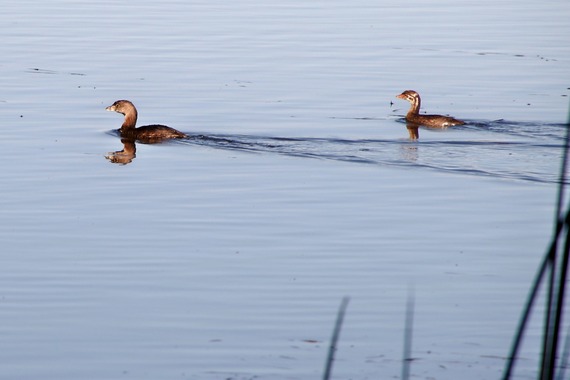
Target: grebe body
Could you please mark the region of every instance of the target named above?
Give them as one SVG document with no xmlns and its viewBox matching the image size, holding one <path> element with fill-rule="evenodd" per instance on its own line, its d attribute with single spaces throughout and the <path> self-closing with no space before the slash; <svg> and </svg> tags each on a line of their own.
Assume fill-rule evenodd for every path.
<svg viewBox="0 0 570 380">
<path fill-rule="evenodd" d="M 106 111 L 112 111 L 120 113 L 125 116 L 124 121 L 119 131 L 122 137 L 150 143 L 159 142 L 167 139 L 184 138 L 188 137 L 187 135 L 173 128 L 163 125 L 156 124 L 143 126 L 136 128 L 136 124 L 138 113 L 133 103 L 127 100 L 118 100 L 110 106 L 106 107 Z"/>
<path fill-rule="evenodd" d="M 411 90 L 407 90 L 396 96 L 397 98 L 406 100 L 410 102 L 411 106 L 405 117 L 407 122 L 434 128 L 445 128 L 453 126 L 466 124 L 465 122 L 448 116 L 436 115 L 423 115 L 419 113 L 421 104 L 421 100 L 420 95 L 415 91 Z"/>
</svg>

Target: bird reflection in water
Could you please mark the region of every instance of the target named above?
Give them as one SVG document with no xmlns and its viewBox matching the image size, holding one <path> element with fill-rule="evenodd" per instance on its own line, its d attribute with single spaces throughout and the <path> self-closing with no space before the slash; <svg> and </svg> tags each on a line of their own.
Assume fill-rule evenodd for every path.
<svg viewBox="0 0 570 380">
<path fill-rule="evenodd" d="M 418 125 L 414 123 L 406 122 L 406 127 L 409 133 L 409 139 L 411 140 L 415 140 L 419 139 L 419 127 Z"/>
<path fill-rule="evenodd" d="M 130 164 L 136 156 L 136 147 L 135 140 L 131 138 L 121 138 L 121 142 L 123 143 L 123 149 L 119 151 L 110 152 L 104 157 L 112 163 L 124 165 Z"/>
<path fill-rule="evenodd" d="M 149 144 L 158 144 L 171 139 L 167 137 L 161 138 L 139 138 L 135 139 L 127 133 L 121 133 L 121 141 L 123 145 L 123 149 L 119 151 L 110 152 L 104 157 L 113 163 L 124 165 L 131 163 L 136 156 L 136 143 Z"/>
<path fill-rule="evenodd" d="M 417 162 L 419 157 L 418 144 L 412 143 L 414 144 L 404 143 L 400 145 L 400 149 L 401 157 L 404 161 L 413 162 Z M 406 122 L 406 126 L 409 136 L 409 142 L 416 142 L 419 138 L 419 126 L 414 123 Z"/>
</svg>

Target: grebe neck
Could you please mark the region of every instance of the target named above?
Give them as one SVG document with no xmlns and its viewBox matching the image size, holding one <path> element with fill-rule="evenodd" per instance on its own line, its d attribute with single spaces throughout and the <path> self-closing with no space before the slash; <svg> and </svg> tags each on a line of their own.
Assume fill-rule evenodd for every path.
<svg viewBox="0 0 570 380">
<path fill-rule="evenodd" d="M 134 129 L 136 125 L 137 117 L 137 113 L 136 109 L 133 108 L 132 110 L 129 110 L 129 112 L 125 114 L 125 118 L 123 123 L 121 127 L 121 129 L 125 130 L 130 129 Z"/>
<path fill-rule="evenodd" d="M 412 116 L 419 115 L 420 108 L 421 104 L 421 100 L 419 96 L 415 96 L 407 99 L 409 100 L 411 105 L 409 111 L 407 112 L 407 116 Z"/>
</svg>

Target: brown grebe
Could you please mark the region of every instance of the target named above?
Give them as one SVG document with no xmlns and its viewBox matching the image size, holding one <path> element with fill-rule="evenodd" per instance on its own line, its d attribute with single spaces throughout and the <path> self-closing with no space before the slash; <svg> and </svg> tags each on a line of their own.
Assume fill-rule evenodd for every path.
<svg viewBox="0 0 570 380">
<path fill-rule="evenodd" d="M 405 118 L 407 122 L 434 128 L 444 128 L 452 126 L 465 124 L 465 122 L 451 117 L 439 115 L 423 115 L 419 113 L 420 109 L 421 101 L 419 94 L 415 91 L 411 90 L 407 90 L 396 96 L 397 98 L 406 100 L 410 102 L 411 106 Z"/>
<path fill-rule="evenodd" d="M 122 137 L 130 139 L 138 140 L 145 143 L 153 143 L 162 141 L 167 139 L 182 138 L 188 137 L 186 134 L 164 125 L 147 125 L 136 128 L 137 115 L 137 111 L 133 103 L 127 100 L 118 100 L 110 106 L 106 107 L 106 111 L 112 111 L 120 113 L 125 116 L 124 121 L 119 131 Z"/>
</svg>

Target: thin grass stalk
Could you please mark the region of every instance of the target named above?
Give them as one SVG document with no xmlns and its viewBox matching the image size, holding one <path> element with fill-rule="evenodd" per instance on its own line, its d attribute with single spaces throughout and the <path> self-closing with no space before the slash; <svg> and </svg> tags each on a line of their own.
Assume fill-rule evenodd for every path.
<svg viewBox="0 0 570 380">
<path fill-rule="evenodd" d="M 404 343 L 403 356 L 402 371 L 401 380 L 409 380 L 410 376 L 410 370 L 412 358 L 411 354 L 412 350 L 413 327 L 415 299 L 413 291 L 409 293 L 406 308 L 406 317 L 404 333 Z"/>
<path fill-rule="evenodd" d="M 524 308 L 516 332 L 515 337 L 512 342 L 510 352 L 507 359 L 502 379 L 506 380 L 510 379 L 514 365 L 522 340 L 535 299 L 549 264 L 548 255 L 545 255 L 539 268 L 536 274 Z"/>
<path fill-rule="evenodd" d="M 337 317 L 334 328 L 325 365 L 325 370 L 323 376 L 323 380 L 329 380 L 332 374 L 332 369 L 337 345 L 344 317 L 350 298 L 348 297 L 344 297 L 341 302 L 337 315 Z"/>
<path fill-rule="evenodd" d="M 556 375 L 556 380 L 563 380 L 565 377 L 565 371 L 568 365 L 570 353 L 570 328 L 568 328 L 566 334 L 563 353 L 562 354 L 560 368 Z"/>
<path fill-rule="evenodd" d="M 549 278 L 549 286 L 543 338 L 543 347 L 540 379 L 545 380 L 552 380 L 554 376 L 554 372 L 555 360 L 558 342 L 560 312 L 563 312 L 557 308 L 564 302 L 559 297 L 564 294 L 565 285 L 567 261 L 566 252 L 563 253 L 563 262 L 559 270 L 556 266 L 557 253 L 555 248 L 549 257 L 552 267 Z M 570 141 L 570 113 L 569 113 L 563 157 L 561 168 L 557 199 L 555 225 L 555 235 L 557 243 L 563 226 L 563 221 L 567 225 L 568 219 L 568 215 L 563 219 L 562 210 L 564 199 L 566 176 L 567 160 Z M 557 274 L 558 276 L 558 289 L 554 288 Z M 567 235 L 565 245 L 567 248 L 568 239 Z M 556 298 L 558 301 L 554 304 Z"/>
<path fill-rule="evenodd" d="M 555 216 L 554 231 L 550 246 L 540 265 L 533 282 L 518 325 L 505 366 L 502 379 L 506 380 L 510 379 L 514 365 L 522 340 L 531 311 L 543 278 L 549 266 L 550 258 L 556 251 L 557 242 L 563 226 L 562 217 L 562 211 L 567 173 L 568 155 L 570 144 L 570 108 L 569 113 L 562 159 L 559 175 L 558 188 Z M 553 273 L 556 269 L 551 267 Z"/>
<path fill-rule="evenodd" d="M 555 294 L 555 280 L 557 272 L 556 264 L 557 248 L 558 241 L 554 240 L 552 245 L 554 248 L 550 250 L 547 260 L 551 269 L 548 278 L 548 292 L 546 302 L 546 310 L 544 319 L 543 340 L 543 344 L 541 358 L 541 365 L 540 380 L 551 380 L 552 378 L 549 369 L 549 367 L 552 355 L 553 321 L 555 310 L 553 309 Z M 557 235 L 554 239 L 558 239 Z"/>
<path fill-rule="evenodd" d="M 570 107 L 569 109 L 568 116 L 566 126 L 566 133 L 563 151 L 561 166 L 559 174 L 559 182 L 556 207 L 555 218 L 555 223 L 554 234 L 558 233 L 560 228 L 561 228 L 563 213 L 562 209 L 564 204 L 564 198 L 567 176 L 568 156 L 570 148 Z"/>
<path fill-rule="evenodd" d="M 558 342 L 560 334 L 560 325 L 564 308 L 564 302 L 566 283 L 568 271 L 570 248 L 570 228 L 568 228 L 568 223 L 570 216 L 570 212 L 568 212 L 565 219 L 566 229 L 566 238 L 564 244 L 564 248 L 560 270 L 557 292 L 557 296 L 556 305 L 554 311 L 554 317 L 552 329 L 550 336 L 550 341 L 549 354 L 546 370 L 546 379 L 553 379 L 555 374 L 556 359 L 558 348 Z"/>
</svg>

